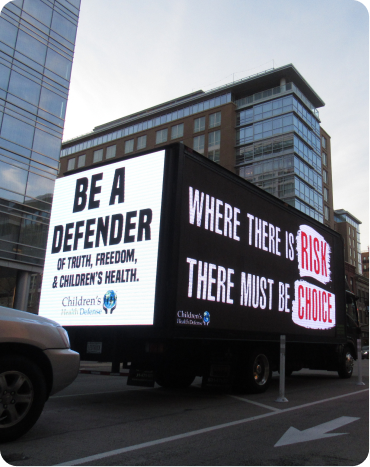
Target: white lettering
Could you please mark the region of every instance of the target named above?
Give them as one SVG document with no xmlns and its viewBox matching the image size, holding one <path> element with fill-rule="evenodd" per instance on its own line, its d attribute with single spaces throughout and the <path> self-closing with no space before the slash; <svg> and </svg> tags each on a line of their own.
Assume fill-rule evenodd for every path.
<svg viewBox="0 0 370 467">
<path fill-rule="evenodd" d="M 199 227 L 201 226 L 202 216 L 204 197 L 204 193 L 201 193 L 201 198 L 199 201 L 199 190 L 195 190 L 195 194 L 193 198 L 193 188 L 189 186 L 189 220 L 190 224 L 194 224 L 195 213 L 197 217 L 197 226 Z"/>
</svg>

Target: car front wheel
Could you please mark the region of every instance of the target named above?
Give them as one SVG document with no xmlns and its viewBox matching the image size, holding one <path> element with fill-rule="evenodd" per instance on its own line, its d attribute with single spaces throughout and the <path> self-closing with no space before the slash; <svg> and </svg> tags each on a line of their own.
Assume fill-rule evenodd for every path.
<svg viewBox="0 0 370 467">
<path fill-rule="evenodd" d="M 44 375 L 38 366 L 32 361 L 25 357 L 15 355 L 15 356 L 0 357 L 0 442 L 7 442 L 15 440 L 31 429 L 38 419 L 42 412 L 47 396 L 46 385 Z"/>
</svg>

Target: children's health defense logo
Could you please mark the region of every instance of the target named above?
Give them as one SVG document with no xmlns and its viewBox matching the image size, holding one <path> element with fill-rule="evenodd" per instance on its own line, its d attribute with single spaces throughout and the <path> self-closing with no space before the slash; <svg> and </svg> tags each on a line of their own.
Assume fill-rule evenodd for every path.
<svg viewBox="0 0 370 467">
<path fill-rule="evenodd" d="M 205 325 L 208 325 L 210 322 L 210 313 L 207 311 L 205 311 L 203 315 L 203 321 Z"/>
<path fill-rule="evenodd" d="M 103 301 L 103 308 L 104 310 L 107 315 L 109 310 L 111 315 L 116 307 L 117 301 L 117 294 L 112 290 L 110 290 L 105 293 Z"/>
</svg>

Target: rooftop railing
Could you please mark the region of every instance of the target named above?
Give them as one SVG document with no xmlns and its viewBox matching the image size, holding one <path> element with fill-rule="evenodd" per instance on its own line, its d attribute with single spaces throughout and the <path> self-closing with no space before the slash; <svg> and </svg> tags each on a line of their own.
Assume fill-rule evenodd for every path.
<svg viewBox="0 0 370 467">
<path fill-rule="evenodd" d="M 276 87 L 256 93 L 252 95 L 239 99 L 235 100 L 236 108 L 240 108 L 271 97 L 277 95 L 287 92 L 292 91 L 299 97 L 310 110 L 318 120 L 319 118 L 319 113 L 318 111 L 297 87 L 294 83 L 287 83 L 287 84 Z"/>
</svg>

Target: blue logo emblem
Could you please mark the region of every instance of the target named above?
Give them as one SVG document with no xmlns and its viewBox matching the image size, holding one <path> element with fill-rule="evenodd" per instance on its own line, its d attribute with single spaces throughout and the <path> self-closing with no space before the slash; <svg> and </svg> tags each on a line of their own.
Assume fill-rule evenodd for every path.
<svg viewBox="0 0 370 467">
<path fill-rule="evenodd" d="M 108 312 L 109 309 L 111 314 L 112 313 L 116 307 L 117 301 L 117 294 L 112 290 L 110 290 L 105 293 L 103 301 L 103 307 L 105 311 L 106 315 Z"/>
<path fill-rule="evenodd" d="M 207 311 L 205 311 L 203 315 L 203 320 L 204 324 L 208 325 L 210 322 L 210 313 Z"/>
</svg>

